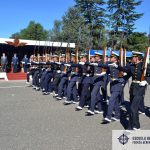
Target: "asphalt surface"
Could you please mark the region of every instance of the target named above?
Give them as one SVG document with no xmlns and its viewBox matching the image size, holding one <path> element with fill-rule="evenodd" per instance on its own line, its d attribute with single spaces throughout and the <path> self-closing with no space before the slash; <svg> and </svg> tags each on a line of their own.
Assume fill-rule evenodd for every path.
<svg viewBox="0 0 150 150">
<path fill-rule="evenodd" d="M 68 106 L 64 106 L 62 101 L 56 101 L 51 95 L 47 95 L 43 96 L 41 92 L 37 92 L 30 87 L 26 87 L 25 81 L 11 81 L 7 82 L 3 81 L 0 81 L 0 150 L 112 150 L 112 130 L 120 130 L 124 129 L 124 114 L 122 117 L 123 121 L 119 122 L 114 122 L 110 124 L 101 124 L 103 118 L 103 114 L 99 114 L 92 116 L 86 116 L 87 107 L 79 112 L 75 111 L 76 104 L 73 104 Z M 150 128 L 150 91 L 148 87 L 145 98 L 146 111 L 146 115 L 140 115 L 141 129 L 149 130 Z M 125 89 L 125 99 L 128 100 L 128 84 Z"/>
</svg>

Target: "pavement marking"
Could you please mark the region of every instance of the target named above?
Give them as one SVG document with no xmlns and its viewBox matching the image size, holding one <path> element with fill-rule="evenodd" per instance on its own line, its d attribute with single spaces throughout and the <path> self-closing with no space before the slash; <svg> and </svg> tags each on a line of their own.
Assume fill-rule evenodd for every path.
<svg viewBox="0 0 150 150">
<path fill-rule="evenodd" d="M 24 87 L 28 87 L 26 85 L 24 86 L 12 86 L 4 87 L 0 87 L 0 89 L 4 89 L 11 88 L 17 88 Z"/>
</svg>

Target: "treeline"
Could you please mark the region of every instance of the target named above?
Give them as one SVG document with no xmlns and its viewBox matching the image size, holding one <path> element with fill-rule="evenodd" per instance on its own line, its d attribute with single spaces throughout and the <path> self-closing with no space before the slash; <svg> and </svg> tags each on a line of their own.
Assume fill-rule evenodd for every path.
<svg viewBox="0 0 150 150">
<path fill-rule="evenodd" d="M 16 37 L 16 36 L 23 39 L 40 40 L 62 41 L 65 42 L 73 42 L 77 44 L 81 50 L 90 49 L 102 49 L 105 47 L 110 47 L 114 49 L 119 49 L 120 47 L 124 47 L 130 50 L 144 51 L 146 46 L 148 45 L 148 37 L 146 33 L 134 32 L 135 26 L 135 21 L 142 17 L 143 14 L 136 12 L 136 7 L 141 5 L 142 1 L 140 0 L 81 0 L 75 0 L 75 6 L 69 8 L 65 14 L 63 15 L 61 20 L 55 20 L 53 28 L 49 31 L 45 30 L 41 24 L 31 21 L 27 27 L 19 32 L 12 34 L 12 38 Z"/>
</svg>

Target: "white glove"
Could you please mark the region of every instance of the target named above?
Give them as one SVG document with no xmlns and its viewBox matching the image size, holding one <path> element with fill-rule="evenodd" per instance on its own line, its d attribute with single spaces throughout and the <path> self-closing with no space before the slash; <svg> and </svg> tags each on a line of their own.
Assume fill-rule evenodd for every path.
<svg viewBox="0 0 150 150">
<path fill-rule="evenodd" d="M 72 65 L 68 64 L 63 64 L 66 66 L 70 67 Z"/>
<path fill-rule="evenodd" d="M 145 86 L 148 85 L 147 81 L 143 80 L 145 81 L 141 81 L 139 85 L 141 86 Z"/>
<path fill-rule="evenodd" d="M 101 76 L 103 76 L 107 73 L 105 72 L 103 72 L 102 71 Z"/>
<path fill-rule="evenodd" d="M 79 62 L 79 64 L 84 65 L 86 63 L 84 62 Z"/>
<path fill-rule="evenodd" d="M 97 66 L 98 66 L 98 63 L 90 63 L 90 65 Z"/>
<path fill-rule="evenodd" d="M 118 68 L 118 65 L 115 63 L 110 63 L 112 64 L 108 64 L 108 65 L 113 67 Z"/>
<path fill-rule="evenodd" d="M 126 76 L 128 74 L 125 72 L 123 72 L 123 76 Z"/>
<path fill-rule="evenodd" d="M 57 62 L 55 63 L 60 65 L 61 63 L 62 62 Z"/>
</svg>

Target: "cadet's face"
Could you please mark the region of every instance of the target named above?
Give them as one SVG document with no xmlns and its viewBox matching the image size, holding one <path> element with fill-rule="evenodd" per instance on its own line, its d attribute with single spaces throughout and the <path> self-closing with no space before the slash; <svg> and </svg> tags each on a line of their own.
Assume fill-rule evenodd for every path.
<svg viewBox="0 0 150 150">
<path fill-rule="evenodd" d="M 62 56 L 61 61 L 65 61 L 65 57 L 63 57 Z"/>
<path fill-rule="evenodd" d="M 115 57 L 111 57 L 110 60 L 112 62 L 116 62 L 117 60 L 117 58 Z"/>
<path fill-rule="evenodd" d="M 57 61 L 58 60 L 56 56 L 55 58 L 54 56 L 53 61 Z"/>
<path fill-rule="evenodd" d="M 100 60 L 100 56 L 96 56 L 95 58 L 97 62 L 98 61 Z"/>
<path fill-rule="evenodd" d="M 91 62 L 95 62 L 95 58 L 93 57 L 91 57 L 90 60 Z"/>
<path fill-rule="evenodd" d="M 71 62 L 75 62 L 75 57 L 72 56 L 71 58 Z"/>
<path fill-rule="evenodd" d="M 137 57 L 132 57 L 132 63 L 136 63 L 137 61 Z"/>
<path fill-rule="evenodd" d="M 83 58 L 81 56 L 80 61 L 81 62 L 83 62 Z"/>
<path fill-rule="evenodd" d="M 84 62 L 88 61 L 87 60 L 86 57 L 83 57 L 82 60 Z"/>
<path fill-rule="evenodd" d="M 108 61 L 108 57 L 106 56 L 105 55 L 105 60 Z"/>
</svg>

